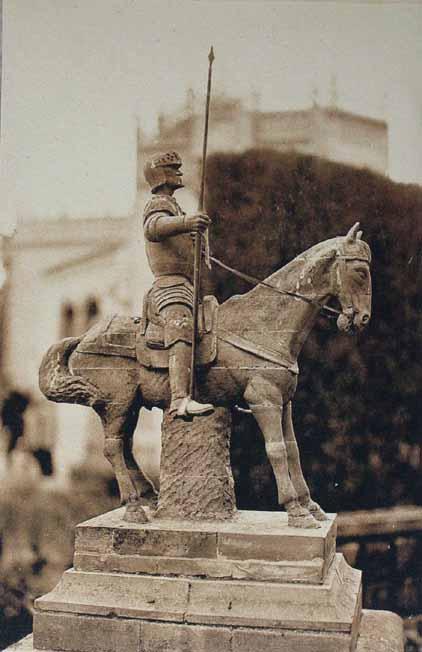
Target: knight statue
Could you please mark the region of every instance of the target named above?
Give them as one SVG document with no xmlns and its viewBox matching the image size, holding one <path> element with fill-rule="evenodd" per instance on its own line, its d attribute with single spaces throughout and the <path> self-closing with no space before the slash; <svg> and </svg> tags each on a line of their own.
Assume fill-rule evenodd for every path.
<svg viewBox="0 0 422 652">
<path fill-rule="evenodd" d="M 210 225 L 210 218 L 203 211 L 187 216 L 183 211 L 173 196 L 175 191 L 183 187 L 181 166 L 182 160 L 177 152 L 170 151 L 152 156 L 144 166 L 145 179 L 151 188 L 152 197 L 145 206 L 143 217 L 143 227 L 149 264 L 155 279 L 152 287 L 147 296 L 147 319 L 164 327 L 164 345 L 169 351 L 169 375 L 171 395 L 170 411 L 180 417 L 206 415 L 214 411 L 213 405 L 200 403 L 189 396 L 189 386 L 191 371 L 191 350 L 193 338 L 193 322 L 192 318 L 193 300 L 194 248 L 192 235 L 198 232 L 203 234 Z"/>
</svg>

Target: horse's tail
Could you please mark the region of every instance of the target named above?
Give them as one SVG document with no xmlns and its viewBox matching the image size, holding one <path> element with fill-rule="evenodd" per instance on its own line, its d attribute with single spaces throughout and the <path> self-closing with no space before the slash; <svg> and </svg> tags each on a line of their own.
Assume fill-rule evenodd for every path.
<svg viewBox="0 0 422 652">
<path fill-rule="evenodd" d="M 39 386 L 42 393 L 50 400 L 55 402 L 74 403 L 92 407 L 99 403 L 104 401 L 106 397 L 102 393 L 94 384 L 81 376 L 73 375 L 70 370 L 68 362 L 70 356 L 77 347 L 83 336 L 64 339 L 53 345 L 50 348 L 44 356 L 39 371 Z"/>
</svg>

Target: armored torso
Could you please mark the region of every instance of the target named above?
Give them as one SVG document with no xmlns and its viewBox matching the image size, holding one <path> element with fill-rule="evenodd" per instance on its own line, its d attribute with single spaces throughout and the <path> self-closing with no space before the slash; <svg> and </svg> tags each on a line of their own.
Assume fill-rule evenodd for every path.
<svg viewBox="0 0 422 652">
<path fill-rule="evenodd" d="M 156 235 L 155 223 L 159 220 L 166 219 L 166 215 L 173 216 L 183 216 L 184 212 L 173 197 L 157 194 L 148 202 L 144 210 L 143 225 L 146 243 L 146 251 L 151 270 L 156 278 L 167 275 L 183 275 L 192 281 L 193 277 L 194 258 L 193 243 L 190 233 L 183 233 L 161 239 Z"/>
</svg>

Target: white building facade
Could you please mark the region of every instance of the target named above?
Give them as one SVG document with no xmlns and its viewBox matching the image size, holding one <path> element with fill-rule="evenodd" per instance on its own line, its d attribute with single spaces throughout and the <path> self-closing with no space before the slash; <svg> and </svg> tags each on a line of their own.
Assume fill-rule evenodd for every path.
<svg viewBox="0 0 422 652">
<path fill-rule="evenodd" d="M 85 461 L 88 456 L 98 456 L 99 463 L 108 466 L 101 454 L 102 442 L 100 421 L 91 409 L 81 406 L 50 403 L 42 396 L 38 387 L 38 371 L 43 355 L 52 344 L 62 338 L 83 333 L 98 319 L 112 313 L 140 314 L 143 293 L 151 284 L 151 276 L 147 265 L 139 228 L 134 218 L 64 219 L 28 222 L 20 225 L 15 236 L 9 240 L 4 254 L 8 273 L 3 340 L 3 370 L 8 386 L 30 396 L 31 402 L 26 425 L 30 426 L 25 435 L 31 448 L 53 446 L 54 468 L 57 479 L 65 480 L 71 469 Z"/>
</svg>

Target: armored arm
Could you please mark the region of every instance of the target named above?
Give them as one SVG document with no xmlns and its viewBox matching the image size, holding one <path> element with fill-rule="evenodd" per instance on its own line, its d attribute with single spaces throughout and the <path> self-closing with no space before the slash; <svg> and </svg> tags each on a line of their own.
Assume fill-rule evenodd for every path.
<svg viewBox="0 0 422 652">
<path fill-rule="evenodd" d="M 182 215 L 171 215 L 165 212 L 156 212 L 146 217 L 144 224 L 144 232 L 146 239 L 152 242 L 158 242 L 172 236 L 187 232 L 188 230 L 186 224 L 186 216 Z"/>
<path fill-rule="evenodd" d="M 167 238 L 173 236 L 183 233 L 188 233 L 200 231 L 203 232 L 210 225 L 210 219 L 206 214 L 200 213 L 188 216 L 186 215 L 172 215 L 166 212 L 155 212 L 146 217 L 144 224 L 144 231 L 146 239 L 153 242 L 158 242 Z"/>
<path fill-rule="evenodd" d="M 210 225 L 210 219 L 205 213 L 199 213 L 191 215 L 185 215 L 180 208 L 175 200 L 169 197 L 158 196 L 151 199 L 145 207 L 143 221 L 145 238 L 152 242 L 158 242 L 180 234 L 203 231 Z"/>
</svg>

